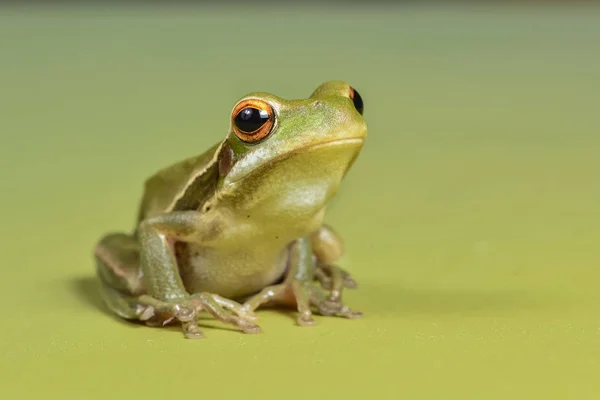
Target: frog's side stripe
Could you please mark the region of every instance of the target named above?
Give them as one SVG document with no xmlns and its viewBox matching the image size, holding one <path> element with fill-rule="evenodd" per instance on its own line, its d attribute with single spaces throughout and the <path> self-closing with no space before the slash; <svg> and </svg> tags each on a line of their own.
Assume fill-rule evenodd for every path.
<svg viewBox="0 0 600 400">
<path fill-rule="evenodd" d="M 145 190 L 140 208 L 137 224 L 143 220 L 162 213 L 175 210 L 194 209 L 200 207 L 214 189 L 218 178 L 218 155 L 224 143 L 220 142 L 201 155 L 190 158 L 161 170 L 145 182 Z"/>
</svg>

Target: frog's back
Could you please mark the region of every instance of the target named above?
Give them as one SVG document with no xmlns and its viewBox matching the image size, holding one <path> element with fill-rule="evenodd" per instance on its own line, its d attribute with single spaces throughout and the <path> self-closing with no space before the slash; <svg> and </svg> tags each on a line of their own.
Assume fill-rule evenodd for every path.
<svg viewBox="0 0 600 400">
<path fill-rule="evenodd" d="M 155 175 L 146 180 L 144 187 L 144 192 L 139 211 L 137 223 L 162 213 L 177 210 L 196 209 L 202 205 L 213 192 L 218 178 L 218 171 L 216 157 L 222 143 L 218 143 L 201 155 L 192 157 L 158 171 Z"/>
</svg>

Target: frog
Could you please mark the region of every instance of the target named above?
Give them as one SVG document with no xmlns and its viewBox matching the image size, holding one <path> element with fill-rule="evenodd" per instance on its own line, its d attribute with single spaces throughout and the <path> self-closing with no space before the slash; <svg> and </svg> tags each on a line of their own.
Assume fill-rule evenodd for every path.
<svg viewBox="0 0 600 400">
<path fill-rule="evenodd" d="M 342 299 L 343 289 L 358 287 L 352 275 L 336 264 L 345 252 L 342 238 L 324 219 L 326 209 L 362 150 L 367 136 L 363 99 L 357 90 L 344 81 L 327 81 L 316 88 L 308 98 L 288 100 L 266 92 L 253 92 L 239 99 L 232 108 L 227 136 L 200 155 L 191 157 L 162 169 L 146 180 L 135 225 L 131 232 L 110 232 L 101 237 L 93 250 L 101 295 L 108 310 L 119 318 L 157 327 L 179 324 L 188 339 L 204 338 L 198 316 L 203 310 L 219 321 L 247 333 L 260 333 L 257 309 L 282 306 L 296 313 L 297 325 L 315 326 L 315 315 L 359 319 L 364 314 L 348 307 Z"/>
</svg>

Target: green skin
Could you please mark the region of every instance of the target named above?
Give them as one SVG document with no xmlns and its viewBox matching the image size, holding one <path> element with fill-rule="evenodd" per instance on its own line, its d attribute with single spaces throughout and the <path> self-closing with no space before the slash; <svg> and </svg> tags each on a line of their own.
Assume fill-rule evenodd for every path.
<svg viewBox="0 0 600 400">
<path fill-rule="evenodd" d="M 246 143 L 236 136 L 232 123 L 227 137 L 205 153 L 162 170 L 147 181 L 139 213 L 137 229 L 132 234 L 112 233 L 103 237 L 96 247 L 95 254 L 104 300 L 112 311 L 123 318 L 143 321 L 152 327 L 180 322 L 187 338 L 204 337 L 198 326 L 198 311 L 205 310 L 221 321 L 235 325 L 247 333 L 260 332 L 254 311 L 262 305 L 294 305 L 298 311 L 298 323 L 303 326 L 314 325 L 312 310 L 322 315 L 356 318 L 362 315 L 342 304 L 342 289 L 355 287 L 354 279 L 333 263 L 342 255 L 342 241 L 329 226 L 322 225 L 327 202 L 337 191 L 341 181 L 360 152 L 366 137 L 366 124 L 350 97 L 353 90 L 347 83 L 334 81 L 319 86 L 307 100 L 285 100 L 267 93 L 253 93 L 239 100 L 257 99 L 267 102 L 273 109 L 275 122 L 268 135 L 257 143 Z"/>
</svg>

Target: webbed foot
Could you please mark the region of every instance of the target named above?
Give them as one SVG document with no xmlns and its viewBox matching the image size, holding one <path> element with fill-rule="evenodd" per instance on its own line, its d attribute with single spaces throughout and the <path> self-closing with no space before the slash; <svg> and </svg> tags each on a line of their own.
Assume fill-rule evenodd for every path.
<svg viewBox="0 0 600 400">
<path fill-rule="evenodd" d="M 247 299 L 243 306 L 244 309 L 251 312 L 263 305 L 269 303 L 276 303 L 289 305 L 296 304 L 298 311 L 297 323 L 301 326 L 311 326 L 315 324 L 310 307 L 309 297 L 311 292 L 312 282 L 308 282 L 296 280 L 290 281 L 264 288 L 263 290 Z"/>
<path fill-rule="evenodd" d="M 147 295 L 140 296 L 139 301 L 143 306 L 139 314 L 139 319 L 150 326 L 157 326 L 166 325 L 175 321 L 179 321 L 186 337 L 192 339 L 203 338 L 204 336 L 198 325 L 198 312 L 204 310 L 208 312 L 218 320 L 238 327 L 245 333 L 258 333 L 262 330 L 253 322 L 257 319 L 253 312 L 245 309 L 238 303 L 211 293 L 196 293 L 185 298 L 172 301 L 161 301 Z"/>
<path fill-rule="evenodd" d="M 357 283 L 348 272 L 335 265 L 327 264 L 322 264 L 317 266 L 315 277 L 324 289 L 329 291 L 328 296 L 316 287 L 311 298 L 311 304 L 318 309 L 321 315 L 332 316 L 338 316 L 353 319 L 360 318 L 364 315 L 361 312 L 352 310 L 342 302 L 342 293 L 344 288 L 348 288 L 353 289 L 357 288 Z"/>
<path fill-rule="evenodd" d="M 353 310 L 351 309 L 340 301 L 333 302 L 326 299 L 325 300 L 312 302 L 313 304 L 318 310 L 320 315 L 327 316 L 334 316 L 346 318 L 351 319 L 358 319 L 363 317 L 363 313 L 359 311 Z"/>
<path fill-rule="evenodd" d="M 335 289 L 340 290 L 344 288 L 355 289 L 358 287 L 357 283 L 348 272 L 336 265 L 326 264 L 319 264 L 316 269 L 315 274 L 315 278 L 325 290 L 333 290 Z"/>
</svg>

